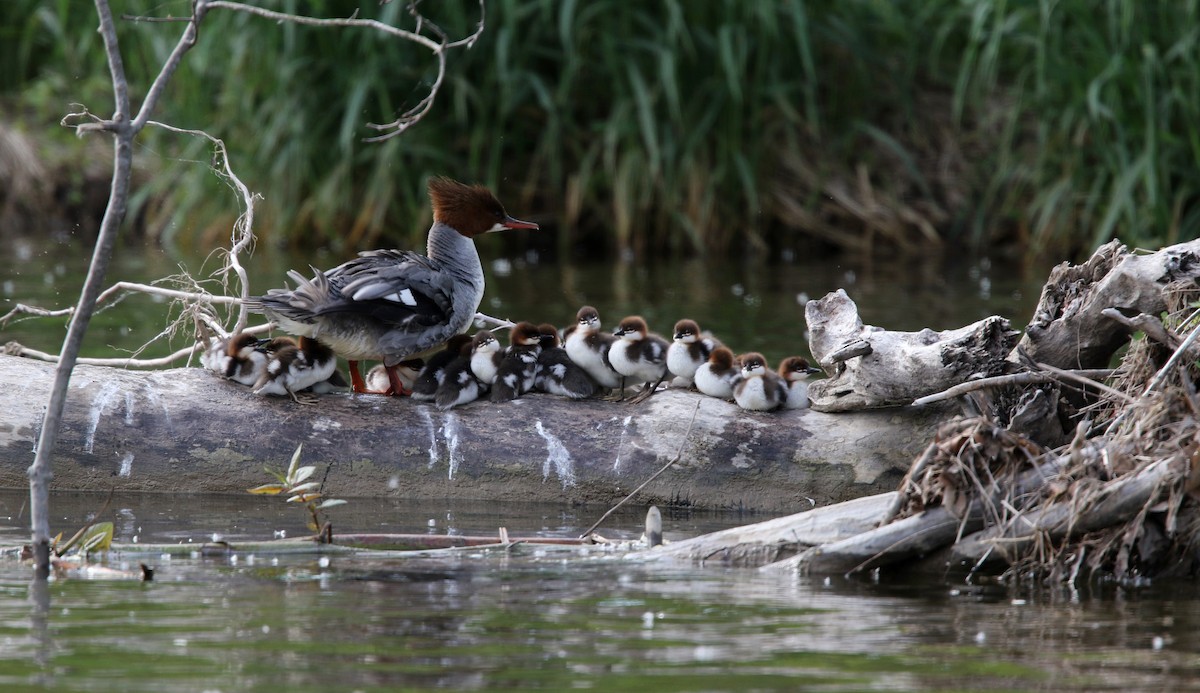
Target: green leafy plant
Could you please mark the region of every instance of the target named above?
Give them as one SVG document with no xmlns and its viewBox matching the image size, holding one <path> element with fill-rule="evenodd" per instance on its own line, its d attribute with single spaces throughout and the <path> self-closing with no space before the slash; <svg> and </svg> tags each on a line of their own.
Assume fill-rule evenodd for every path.
<svg viewBox="0 0 1200 693">
<path fill-rule="evenodd" d="M 324 516 L 324 511 L 335 506 L 346 504 L 348 501 L 337 499 L 324 499 L 321 489 L 322 482 L 309 481 L 317 469 L 312 465 L 299 466 L 303 444 L 296 447 L 287 470 L 283 473 L 267 468 L 266 471 L 277 479 L 278 483 L 267 484 L 247 490 L 251 494 L 261 495 L 287 495 L 287 503 L 295 503 L 303 505 L 309 513 L 308 528 L 315 532 L 317 541 L 321 543 L 332 543 L 332 525 Z"/>
<path fill-rule="evenodd" d="M 90 553 L 109 550 L 113 541 L 114 525 L 111 521 L 86 525 L 59 547 L 62 534 L 58 534 L 51 543 L 51 549 L 54 554 L 61 557 L 73 548 L 77 548 L 79 554 L 86 556 Z"/>
</svg>

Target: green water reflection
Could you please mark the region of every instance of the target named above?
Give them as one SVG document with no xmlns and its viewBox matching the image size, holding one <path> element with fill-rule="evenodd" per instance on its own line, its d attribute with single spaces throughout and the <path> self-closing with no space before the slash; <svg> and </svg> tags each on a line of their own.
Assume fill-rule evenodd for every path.
<svg viewBox="0 0 1200 693">
<path fill-rule="evenodd" d="M 0 560 L 0 691 L 351 691 L 515 689 L 556 691 L 580 688 L 608 691 L 885 690 L 1188 690 L 1200 685 L 1200 604 L 1194 584 L 1155 584 L 1132 592 L 1110 587 L 1085 591 L 948 584 L 936 577 L 915 582 L 885 575 L 877 580 L 812 579 L 709 566 L 643 564 L 603 548 L 507 553 L 475 550 L 444 559 L 250 554 L 218 558 L 114 555 L 108 565 L 126 569 L 146 560 L 158 569 L 154 583 L 58 579 L 40 595 L 30 587 L 27 567 Z M 127 496 L 114 499 L 123 541 L 203 543 L 217 526 L 259 540 L 292 525 L 291 509 L 256 498 L 197 496 L 162 497 Z M 488 533 L 503 516 L 513 533 L 575 534 L 603 509 L 497 504 L 487 507 L 360 500 L 358 513 L 339 518 L 350 531 L 369 531 L 386 519 L 386 531 Z M 756 519 L 713 513 L 667 515 L 671 538 Z M 55 526 L 69 526 L 97 508 L 96 496 L 55 496 Z M 609 533 L 619 539 L 635 536 L 639 509 L 615 515 Z M 0 493 L 0 513 L 19 512 L 19 493 Z M 15 540 L 24 531 L 9 513 L 0 539 Z"/>
</svg>

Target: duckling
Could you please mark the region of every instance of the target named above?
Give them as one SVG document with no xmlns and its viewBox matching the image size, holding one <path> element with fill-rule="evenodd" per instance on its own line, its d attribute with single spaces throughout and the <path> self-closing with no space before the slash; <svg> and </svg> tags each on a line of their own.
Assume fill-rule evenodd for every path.
<svg viewBox="0 0 1200 693">
<path fill-rule="evenodd" d="M 213 338 L 210 342 L 209 347 L 201 358 L 202 365 L 220 376 L 241 384 L 253 386 L 261 376 L 267 365 L 268 355 L 262 347 L 266 342 L 247 332 L 239 332 L 224 340 Z"/>
<path fill-rule="evenodd" d="M 536 326 L 528 322 L 519 322 L 510 331 L 510 344 L 498 369 L 491 393 L 491 401 L 496 402 L 510 401 L 531 390 L 534 385 L 540 348 L 541 333 Z"/>
<path fill-rule="evenodd" d="M 676 382 L 671 384 L 686 387 L 693 385 L 694 377 L 698 368 L 706 362 L 714 349 L 721 346 L 721 342 L 710 335 L 703 334 L 695 320 L 681 319 L 675 325 L 673 339 L 667 351 L 667 366 L 670 372 L 676 376 Z"/>
<path fill-rule="evenodd" d="M 411 393 L 424 365 L 424 361 L 420 359 L 402 361 L 392 370 L 404 389 Z M 376 364 L 366 373 L 365 380 L 367 389 L 374 391 L 384 391 L 391 387 L 392 383 L 387 370 L 383 364 Z"/>
<path fill-rule="evenodd" d="M 669 344 L 661 337 L 649 332 L 644 319 L 639 316 L 630 316 L 623 319 L 613 334 L 621 340 L 613 345 L 609 353 L 609 359 L 612 366 L 617 372 L 636 382 L 644 383 L 642 391 L 629 402 L 637 403 L 651 396 L 666 378 L 669 373 L 666 363 L 666 352 Z M 622 398 L 624 395 L 624 387 L 622 386 Z"/>
<path fill-rule="evenodd" d="M 436 396 L 437 389 L 443 380 L 445 367 L 458 356 L 463 346 L 470 344 L 471 337 L 464 334 L 453 335 L 447 342 L 443 350 L 436 353 L 424 360 L 424 364 L 417 378 L 413 383 L 411 396 L 414 400 L 423 401 L 433 401 Z"/>
<path fill-rule="evenodd" d="M 622 387 L 623 377 L 613 369 L 609 359 L 610 349 L 617 339 L 611 334 L 600 330 L 601 324 L 597 310 L 591 306 L 584 306 L 579 309 L 575 325 L 565 333 L 563 346 L 571 360 L 586 371 L 599 387 L 610 389 Z"/>
<path fill-rule="evenodd" d="M 541 391 L 574 399 L 583 399 L 593 396 L 596 391 L 596 384 L 584 369 L 573 362 L 564 348 L 559 345 L 557 328 L 550 324 L 543 324 L 538 327 L 541 334 L 540 345 L 541 349 L 538 359 L 535 380 L 535 388 Z"/>
<path fill-rule="evenodd" d="M 490 387 L 495 382 L 498 370 L 504 358 L 504 352 L 492 331 L 488 330 L 481 330 L 475 334 L 472 342 L 471 369 L 477 379 Z"/>
<path fill-rule="evenodd" d="M 476 400 L 488 391 L 488 386 L 481 382 L 474 374 L 471 367 L 472 357 L 472 342 L 462 345 L 458 356 L 445 365 L 444 378 L 436 390 L 435 403 L 439 410 L 447 410 Z"/>
<path fill-rule="evenodd" d="M 735 360 L 732 351 L 722 346 L 713 350 L 707 362 L 699 367 L 695 374 L 694 381 L 698 390 L 707 395 L 727 400 L 733 400 L 733 387 L 740 375 L 739 369 L 735 367 Z"/>
<path fill-rule="evenodd" d="M 261 395 L 290 395 L 295 402 L 308 404 L 314 403 L 311 399 L 302 400 L 297 396 L 298 392 L 330 378 L 336 369 L 336 357 L 331 349 L 312 338 L 301 337 L 295 345 L 285 345 L 274 351 L 263 374 L 254 385 L 254 393 Z"/>
<path fill-rule="evenodd" d="M 788 394 L 785 381 L 775 372 L 769 369 L 766 360 L 761 353 L 751 352 L 741 356 L 741 377 L 734 387 L 734 401 L 744 409 L 758 411 L 771 411 L 782 405 Z"/>
<path fill-rule="evenodd" d="M 808 361 L 802 357 L 794 356 L 783 359 L 777 372 L 784 380 L 787 385 L 788 392 L 784 405 L 784 409 L 800 409 L 809 407 L 808 388 L 807 378 L 812 374 L 822 372 L 819 368 L 810 367 Z"/>
</svg>

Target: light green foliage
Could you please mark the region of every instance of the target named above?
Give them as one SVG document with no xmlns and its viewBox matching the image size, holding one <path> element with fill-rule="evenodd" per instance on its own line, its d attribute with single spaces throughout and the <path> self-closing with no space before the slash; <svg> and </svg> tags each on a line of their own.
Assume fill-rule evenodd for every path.
<svg viewBox="0 0 1200 693">
<path fill-rule="evenodd" d="M 323 483 L 309 480 L 315 472 L 316 467 L 311 465 L 299 466 L 303 445 L 299 443 L 285 472 L 266 469 L 268 473 L 277 479 L 277 483 L 262 485 L 248 490 L 249 493 L 257 495 L 284 495 L 288 497 L 286 502 L 303 504 L 310 514 L 308 525 L 311 530 L 321 532 L 327 523 L 323 522 L 320 511 L 346 503 L 348 501 L 337 499 L 325 499 L 318 503 L 323 497 L 320 489 Z"/>
<path fill-rule="evenodd" d="M 558 219 L 562 249 L 710 252 L 776 246 L 812 229 L 779 211 L 778 196 L 799 200 L 816 215 L 847 203 L 829 196 L 828 182 L 875 189 L 882 204 L 939 206 L 936 232 L 985 245 L 1012 232 L 1032 252 L 1052 246 L 1085 249 L 1116 235 L 1134 244 L 1157 245 L 1200 235 L 1195 171 L 1200 158 L 1200 60 L 1197 0 L 1034 0 L 813 0 L 747 1 L 487 0 L 486 31 L 474 48 L 451 51 L 446 86 L 426 120 L 397 140 L 367 145 L 365 122 L 386 122 L 424 96 L 436 64 L 424 48 L 362 30 L 295 27 L 222 11 L 213 11 L 164 100 L 161 119 L 182 127 L 202 128 L 225 140 L 239 175 L 264 196 L 257 230 L 264 239 L 350 251 L 380 245 L 419 245 L 427 216 L 423 180 L 437 172 L 492 185 L 513 211 Z M 109 104 L 104 65 L 89 5 L 66 1 L 14 0 L 0 7 L 0 91 L 20 97 L 22 117 L 54 123 L 72 100 L 102 112 Z M 133 207 L 152 232 L 183 242 L 212 244 L 222 238 L 239 210 L 209 170 L 205 144 L 149 131 L 136 156 L 162 174 L 147 177 Z M 179 25 L 118 22 L 136 102 L 179 34 Z M 280 0 L 270 6 L 320 16 L 361 16 L 412 29 L 405 3 Z M 453 39 L 468 35 L 478 19 L 478 3 L 465 0 L 422 4 L 420 8 Z M 130 0 L 113 2 L 116 14 L 168 11 Z"/>
</svg>

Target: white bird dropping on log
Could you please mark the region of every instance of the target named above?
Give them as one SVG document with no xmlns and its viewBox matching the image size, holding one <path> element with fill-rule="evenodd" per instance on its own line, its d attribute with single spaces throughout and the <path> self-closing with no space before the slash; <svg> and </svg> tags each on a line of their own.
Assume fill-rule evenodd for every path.
<svg viewBox="0 0 1200 693">
<path fill-rule="evenodd" d="M 645 536 L 649 549 L 662 544 L 662 519 L 660 509 L 652 505 L 648 510 L 645 521 Z"/>
</svg>

